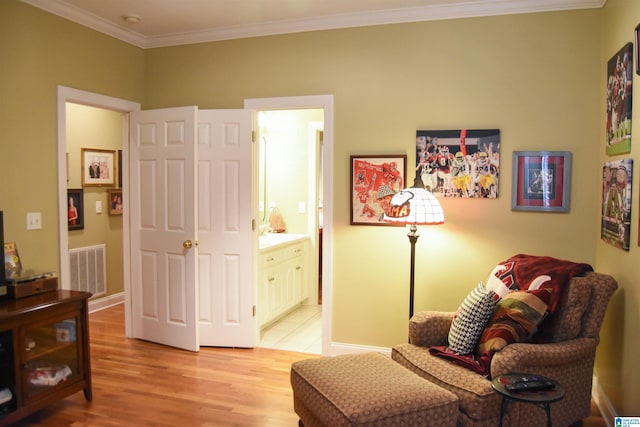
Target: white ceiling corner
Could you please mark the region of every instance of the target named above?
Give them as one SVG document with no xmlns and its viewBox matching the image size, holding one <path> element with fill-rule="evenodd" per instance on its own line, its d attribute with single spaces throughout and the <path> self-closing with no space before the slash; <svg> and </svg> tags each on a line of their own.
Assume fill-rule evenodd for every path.
<svg viewBox="0 0 640 427">
<path fill-rule="evenodd" d="M 297 5 L 290 0 L 248 0 L 229 2 L 213 0 L 110 0 L 20 0 L 25 3 L 142 48 L 152 48 L 251 37 L 331 29 L 448 19 L 580 9 L 602 8 L 607 0 L 357 0 L 308 0 Z M 126 14 L 137 14 L 143 21 L 139 24 L 127 24 L 121 17 Z"/>
</svg>

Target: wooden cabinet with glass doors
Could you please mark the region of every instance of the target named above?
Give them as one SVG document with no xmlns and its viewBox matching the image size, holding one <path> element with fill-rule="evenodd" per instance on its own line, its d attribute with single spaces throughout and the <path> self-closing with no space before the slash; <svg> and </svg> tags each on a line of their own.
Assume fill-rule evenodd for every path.
<svg viewBox="0 0 640 427">
<path fill-rule="evenodd" d="M 58 290 L 15 300 L 0 301 L 0 336 L 4 337 L 5 346 L 13 346 L 8 359 L 14 359 L 1 365 L 2 377 L 7 379 L 6 384 L 1 384 L 6 395 L 11 394 L 11 400 L 4 404 L 0 416 L 0 426 L 8 425 L 56 401 L 82 390 L 86 399 L 90 401 L 92 397 L 87 312 L 87 301 L 91 294 L 84 292 Z"/>
</svg>

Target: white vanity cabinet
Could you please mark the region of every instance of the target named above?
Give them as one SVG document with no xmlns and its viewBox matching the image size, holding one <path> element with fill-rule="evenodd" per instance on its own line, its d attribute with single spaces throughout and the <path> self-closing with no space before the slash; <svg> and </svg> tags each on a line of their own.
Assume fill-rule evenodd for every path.
<svg viewBox="0 0 640 427">
<path fill-rule="evenodd" d="M 257 313 L 260 326 L 265 326 L 308 298 L 309 292 L 308 282 L 309 264 L 308 258 L 309 254 L 309 238 L 303 238 L 272 245 L 260 249 L 259 260 L 259 280 Z"/>
</svg>

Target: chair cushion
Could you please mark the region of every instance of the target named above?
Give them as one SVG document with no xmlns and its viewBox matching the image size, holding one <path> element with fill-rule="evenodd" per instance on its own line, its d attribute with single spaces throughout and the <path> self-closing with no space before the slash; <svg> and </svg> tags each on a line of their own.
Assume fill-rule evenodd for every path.
<svg viewBox="0 0 640 427">
<path fill-rule="evenodd" d="M 498 351 L 509 344 L 517 342 L 524 342 L 534 334 L 545 316 L 551 296 L 551 289 L 547 288 L 542 289 L 510 292 L 497 303 L 496 309 L 481 336 L 476 349 L 476 353 L 481 355 L 486 353 Z"/>
<path fill-rule="evenodd" d="M 466 296 L 455 315 L 452 321 L 448 336 L 449 348 L 454 352 L 458 354 L 469 354 L 473 352 L 484 329 L 496 307 L 496 296 L 495 292 L 487 290 L 481 282 Z"/>
</svg>

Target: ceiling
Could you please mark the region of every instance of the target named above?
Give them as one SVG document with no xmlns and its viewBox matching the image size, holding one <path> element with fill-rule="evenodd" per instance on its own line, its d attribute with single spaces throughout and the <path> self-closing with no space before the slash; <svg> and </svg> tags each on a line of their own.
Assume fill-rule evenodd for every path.
<svg viewBox="0 0 640 427">
<path fill-rule="evenodd" d="M 149 48 L 250 37 L 318 30 L 386 24 L 483 16 L 594 8 L 601 8 L 607 0 L 178 0 L 20 0 L 26 3 L 127 42 L 142 48 Z M 126 15 L 134 19 L 138 18 L 140 22 L 127 22 Z"/>
</svg>

